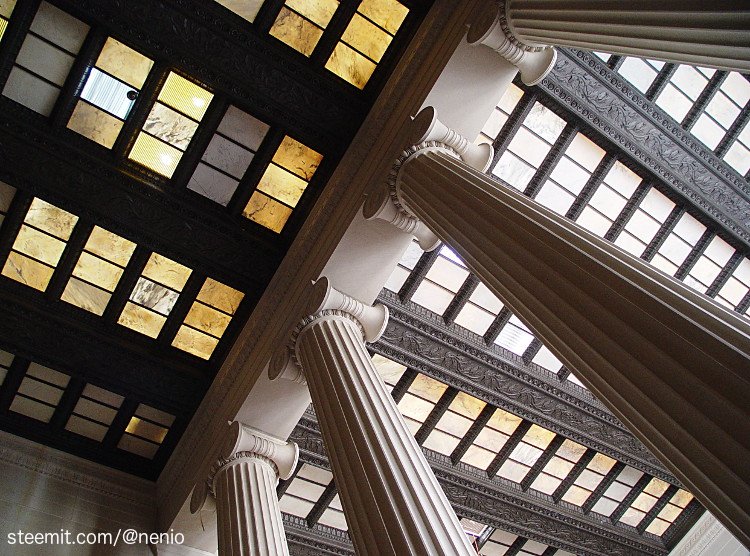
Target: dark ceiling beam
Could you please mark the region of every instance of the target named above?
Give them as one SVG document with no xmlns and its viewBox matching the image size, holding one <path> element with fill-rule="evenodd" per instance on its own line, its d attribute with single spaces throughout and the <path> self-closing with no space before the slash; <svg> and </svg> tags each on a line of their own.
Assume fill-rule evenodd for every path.
<svg viewBox="0 0 750 556">
<path fill-rule="evenodd" d="M 726 163 L 706 148 L 686 130 L 677 125 L 652 103 L 647 101 L 622 78 L 613 72 L 593 54 L 582 51 L 560 48 L 555 69 L 540 83 L 540 90 L 576 118 L 576 122 L 593 129 L 603 138 L 678 195 L 690 201 L 697 209 L 724 228 L 732 235 L 737 247 L 750 248 L 750 186 Z"/>
<path fill-rule="evenodd" d="M 725 71 L 716 71 L 710 79 L 690 109 L 681 122 L 681 126 L 687 130 L 691 130 L 694 125 L 709 103 L 717 93 L 729 73 Z"/>
<path fill-rule="evenodd" d="M 445 391 L 415 434 L 415 439 L 420 446 L 424 443 L 435 428 L 437 424 L 447 411 L 450 405 L 457 396 L 459 392 L 456 388 L 450 387 Z"/>
<path fill-rule="evenodd" d="M 659 96 L 671 79 L 679 65 L 671 63 L 665 63 L 661 70 L 659 72 L 657 76 L 649 87 L 645 94 L 646 98 L 653 101 Z"/>
<path fill-rule="evenodd" d="M 456 325 L 446 325 L 440 317 L 412 303 L 401 303 L 394 293 L 384 290 L 377 299 L 389 308 L 390 316 L 388 325 L 382 337 L 370 346 L 374 351 L 451 386 L 582 444 L 673 484 L 680 484 L 643 445 L 598 401 L 588 392 L 560 381 L 556 375 L 534 364 L 524 365 L 521 358 L 497 346 L 484 346 L 480 337 Z"/>
<path fill-rule="evenodd" d="M 176 59 L 181 70 L 232 98 L 241 99 L 253 114 L 270 124 L 285 122 L 296 137 L 317 150 L 326 145 L 340 152 L 351 139 L 365 116 L 367 107 L 358 91 L 321 67 L 314 67 L 307 58 L 265 33 L 260 33 L 252 24 L 237 17 L 219 4 L 202 0 L 130 0 L 125 3 L 114 0 L 52 0 L 61 8 L 123 41 L 155 60 L 170 63 Z"/>
<path fill-rule="evenodd" d="M 622 232 L 629 221 L 635 213 L 642 201 L 651 189 L 651 185 L 643 180 L 638 186 L 604 236 L 606 240 L 613 242 L 617 239 Z"/>
<path fill-rule="evenodd" d="M 198 206 L 176 198 L 171 192 L 146 183 L 105 161 L 89 148 L 76 148 L 70 137 L 59 136 L 49 131 L 46 119 L 4 97 L 0 97 L 0 178 L 18 189 L 43 198 L 81 217 L 193 268 L 201 268 L 210 276 L 253 295 L 259 295 L 267 284 L 284 252 L 283 246 L 244 218 L 239 223 L 223 214 L 209 214 Z M 88 139 L 75 137 L 90 147 Z"/>
<path fill-rule="evenodd" d="M 489 478 L 495 477 L 498 472 L 510 455 L 518 446 L 533 424 L 526 420 L 522 420 L 497 453 L 494 458 L 487 467 L 486 472 Z"/>
<path fill-rule="evenodd" d="M 578 554 L 609 556 L 628 556 L 645 555 L 664 556 L 668 553 L 661 540 L 651 535 L 638 535 L 635 529 L 617 524 L 602 523 L 596 516 L 586 517 L 580 509 L 567 504 L 555 504 L 549 496 L 533 492 L 523 492 L 509 481 L 498 478 L 489 480 L 483 472 L 464 464 L 453 465 L 448 457 L 427 449 L 422 449 L 447 497 L 457 514 L 478 522 Z M 300 460 L 325 469 L 330 469 L 314 414 L 307 412 L 289 437 L 300 447 Z"/>
<path fill-rule="evenodd" d="M 723 158 L 724 156 L 732 145 L 738 138 L 750 120 L 750 101 L 748 101 L 742 109 L 740 113 L 727 131 L 725 135 L 719 143 L 714 151 L 717 156 Z"/>
<path fill-rule="evenodd" d="M 659 229 L 647 246 L 641 256 L 642 259 L 651 262 L 679 221 L 685 213 L 685 206 L 676 205 L 672 210 Z"/>
<path fill-rule="evenodd" d="M 211 380 L 207 366 L 200 368 L 191 357 L 176 353 L 171 357 L 162 356 L 152 347 L 123 340 L 120 325 L 105 326 L 100 319 L 64 302 L 47 300 L 42 293 L 31 290 L 26 286 L 6 279 L 0 279 L 0 347 L 17 355 L 33 360 L 122 395 L 136 398 L 146 403 L 173 413 L 191 415 Z"/>
<path fill-rule="evenodd" d="M 478 278 L 474 274 L 470 273 L 465 280 L 443 313 L 443 318 L 446 323 L 450 323 L 454 322 L 456 318 L 478 286 L 480 282 Z"/>
<path fill-rule="evenodd" d="M 574 221 L 578 219 L 586 206 L 588 204 L 608 173 L 616 162 L 616 158 L 611 154 L 607 153 L 601 160 L 569 208 L 565 215 L 568 218 Z"/>
</svg>

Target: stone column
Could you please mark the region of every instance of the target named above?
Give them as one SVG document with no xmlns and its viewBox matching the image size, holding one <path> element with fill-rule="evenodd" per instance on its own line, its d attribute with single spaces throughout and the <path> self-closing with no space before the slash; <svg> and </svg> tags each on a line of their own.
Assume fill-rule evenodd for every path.
<svg viewBox="0 0 750 556">
<path fill-rule="evenodd" d="M 357 554 L 382 556 L 463 555 L 474 554 L 466 536 L 434 475 L 373 364 L 364 342 L 377 340 L 385 327 L 389 313 L 383 305 L 367 306 L 333 289 L 325 277 L 316 281 L 310 300 L 309 314 L 293 332 L 291 346 L 272 361 L 270 375 L 273 380 L 279 376 L 300 380 L 297 366 L 302 369 L 307 382 L 352 538 Z"/>
<path fill-rule="evenodd" d="M 750 545 L 750 325 L 745 319 L 526 197 L 465 165 L 449 153 L 421 150 L 401 164 L 393 195 L 408 213 L 425 224 L 460 255 L 472 271 L 549 347 L 670 469 L 743 542 Z"/>
<path fill-rule="evenodd" d="M 750 10 L 747 3 L 739 0 L 721 0 L 710 2 L 699 0 L 575 0 L 500 0 L 499 5 L 488 2 L 485 13 L 472 25 L 468 39 L 470 43 L 481 43 L 496 49 L 503 55 L 521 57 L 523 52 L 530 53 L 542 51 L 549 45 L 571 47 L 735 70 L 745 72 L 750 71 Z"/>
<path fill-rule="evenodd" d="M 412 121 L 412 132 L 407 142 L 413 146 L 404 151 L 392 168 L 385 183 L 381 185 L 380 189 L 368 195 L 363 208 L 363 214 L 366 219 L 378 218 L 388 222 L 405 232 L 414 235 L 420 247 L 426 251 L 432 251 L 440 245 L 440 239 L 411 212 L 403 207 L 396 193 L 397 180 L 403 163 L 416 153 L 439 150 L 462 160 L 471 167 L 483 172 L 487 170 L 493 158 L 494 148 L 488 144 L 474 145 L 466 138 L 444 125 L 438 118 L 437 111 L 432 107 L 425 107 Z"/>
<path fill-rule="evenodd" d="M 191 500 L 191 512 L 196 513 L 204 506 L 210 493 L 215 497 L 219 556 L 272 556 L 289 554 L 275 487 L 279 478 L 286 479 L 292 474 L 299 456 L 296 444 L 281 442 L 235 421 L 230 427 L 227 439 L 220 452 L 219 460 L 212 468 L 207 482 L 196 485 Z"/>
</svg>

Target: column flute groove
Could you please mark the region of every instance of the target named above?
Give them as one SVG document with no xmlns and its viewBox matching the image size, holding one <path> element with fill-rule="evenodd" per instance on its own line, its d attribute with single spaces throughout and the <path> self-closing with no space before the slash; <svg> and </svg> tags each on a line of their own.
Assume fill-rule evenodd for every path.
<svg viewBox="0 0 750 556">
<path fill-rule="evenodd" d="M 422 453 L 377 371 L 365 346 L 365 340 L 373 341 L 380 335 L 387 319 L 387 311 L 383 306 L 369 307 L 345 299 L 323 278 L 317 281 L 311 297 L 311 316 L 304 318 L 292 336 L 291 350 L 293 355 L 275 360 L 287 365 L 299 365 L 304 372 L 349 527 L 349 531 L 358 554 L 384 556 L 440 554 L 467 556 L 472 553 L 468 540 Z M 270 375 L 272 379 L 290 374 L 283 369 L 272 366 Z M 358 317 L 346 312 L 343 308 L 357 307 Z"/>
</svg>

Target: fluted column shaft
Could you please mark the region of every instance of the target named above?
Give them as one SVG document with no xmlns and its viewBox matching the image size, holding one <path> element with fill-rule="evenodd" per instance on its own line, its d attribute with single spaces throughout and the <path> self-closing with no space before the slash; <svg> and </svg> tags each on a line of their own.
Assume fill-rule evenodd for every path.
<svg viewBox="0 0 750 556">
<path fill-rule="evenodd" d="M 278 481 L 276 469 L 271 462 L 251 455 L 238 457 L 220 468 L 214 478 L 213 487 L 216 500 L 219 556 L 254 556 L 289 555 L 283 523 L 276 493 L 276 486 Z"/>
<path fill-rule="evenodd" d="M 305 374 L 353 541 L 358 554 L 379 556 L 468 555 L 473 553 L 466 536 L 436 479 L 372 362 L 364 343 L 362 330 L 354 320 L 341 314 L 318 315 L 300 331 L 296 341 L 296 357 Z"/>
<path fill-rule="evenodd" d="M 520 42 L 531 46 L 542 45 L 565 46 L 730 69 L 746 72 L 750 70 L 750 7 L 747 2 L 736 0 L 720 0 L 709 2 L 700 0 L 584 0 L 502 0 L 504 13 L 510 32 Z"/>
<path fill-rule="evenodd" d="M 472 271 L 521 318 L 556 355 L 575 372 L 742 542 L 750 544 L 750 325 L 739 316 L 513 190 L 504 187 L 443 152 L 424 152 L 403 163 L 398 185 L 399 198 L 411 212 L 460 254 Z"/>
</svg>

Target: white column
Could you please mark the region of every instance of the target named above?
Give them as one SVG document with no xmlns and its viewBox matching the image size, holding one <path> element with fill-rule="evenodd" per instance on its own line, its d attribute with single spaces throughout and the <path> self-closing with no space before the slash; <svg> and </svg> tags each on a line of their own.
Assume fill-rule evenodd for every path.
<svg viewBox="0 0 750 556">
<path fill-rule="evenodd" d="M 394 194 L 401 206 L 459 253 L 471 270 L 568 366 L 606 403 L 685 485 L 746 544 L 750 539 L 750 324 L 743 318 L 535 202 L 481 174 L 445 152 L 422 149 L 401 164 Z"/>
<path fill-rule="evenodd" d="M 387 309 L 381 305 L 369 307 L 333 289 L 325 277 L 316 282 L 310 297 L 310 316 L 305 318 L 293 333 L 291 349 L 272 361 L 271 378 L 282 376 L 299 380 L 301 375 L 293 369 L 297 364 L 304 371 L 353 542 L 358 554 L 382 556 L 465 555 L 474 554 L 467 538 L 434 475 L 373 364 L 365 346 L 365 340 L 374 341 L 382 333 L 388 318 Z"/>
<path fill-rule="evenodd" d="M 750 70 L 750 7 L 745 0 L 720 0 L 709 2 L 702 0 L 566 0 L 501 0 L 499 10 L 494 3 L 487 3 L 487 11 L 471 28 L 469 42 L 478 42 L 494 48 L 508 42 L 498 51 L 516 53 L 549 45 L 570 47 L 730 69 L 746 72 Z"/>
<path fill-rule="evenodd" d="M 234 421 L 230 427 L 227 440 L 221 450 L 219 460 L 210 473 L 208 481 L 195 487 L 191 501 L 191 510 L 194 514 L 201 509 L 211 493 L 215 497 L 219 556 L 272 556 L 289 554 L 276 489 L 279 478 L 288 478 L 294 470 L 298 457 L 298 449 L 295 444 L 282 442 Z"/>
</svg>

